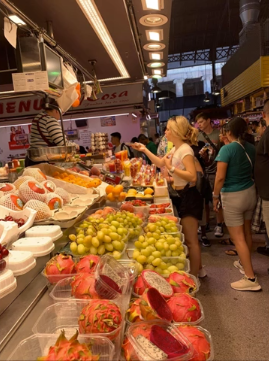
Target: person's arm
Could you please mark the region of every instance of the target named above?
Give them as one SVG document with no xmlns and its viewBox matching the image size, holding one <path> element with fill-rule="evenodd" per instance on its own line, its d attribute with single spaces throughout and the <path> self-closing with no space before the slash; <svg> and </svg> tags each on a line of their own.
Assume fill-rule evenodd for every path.
<svg viewBox="0 0 269 365">
<path fill-rule="evenodd" d="M 176 175 L 185 180 L 189 182 L 191 182 L 195 183 L 197 179 L 194 156 L 190 154 L 185 156 L 182 161 L 186 171 L 176 168 L 175 169 L 172 176 Z M 171 154 L 167 154 L 164 158 L 165 164 L 169 172 L 172 168 L 172 157 L 168 156 Z"/>
<path fill-rule="evenodd" d="M 64 145 L 63 133 L 62 132 L 61 126 L 58 121 L 54 118 L 50 118 L 46 123 L 46 128 L 50 138 L 55 145 L 62 146 Z M 66 139 L 66 141 L 68 145 L 68 141 Z"/>
<path fill-rule="evenodd" d="M 154 164 L 158 167 L 162 167 L 165 166 L 165 162 L 164 161 L 165 157 L 161 158 L 158 157 L 147 149 L 144 145 L 139 143 L 136 143 L 132 145 L 132 149 L 133 147 L 134 149 L 144 153 L 151 161 Z"/>
<path fill-rule="evenodd" d="M 223 162 L 218 162 L 217 165 L 217 170 L 214 188 L 213 197 L 213 206 L 215 211 L 218 211 L 218 207 L 217 207 L 220 200 L 219 195 L 220 197 L 220 193 L 225 181 L 227 172 L 228 164 L 229 163 Z"/>
</svg>

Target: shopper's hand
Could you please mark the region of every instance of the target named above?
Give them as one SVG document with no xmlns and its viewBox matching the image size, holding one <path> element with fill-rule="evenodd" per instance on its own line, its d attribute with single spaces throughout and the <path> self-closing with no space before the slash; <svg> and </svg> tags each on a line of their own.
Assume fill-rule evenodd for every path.
<svg viewBox="0 0 269 365">
<path fill-rule="evenodd" d="M 216 213 L 217 212 L 219 211 L 219 207 L 220 199 L 218 198 L 213 198 L 213 209 Z"/>
<path fill-rule="evenodd" d="M 145 152 L 146 150 L 146 149 L 145 145 L 135 142 L 137 143 L 132 144 L 131 146 L 132 148 L 141 152 Z"/>
</svg>

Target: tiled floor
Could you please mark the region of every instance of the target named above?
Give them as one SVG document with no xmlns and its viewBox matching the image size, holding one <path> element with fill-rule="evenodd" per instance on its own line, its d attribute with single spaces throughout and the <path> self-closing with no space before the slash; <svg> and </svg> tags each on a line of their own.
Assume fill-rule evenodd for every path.
<svg viewBox="0 0 269 365">
<path fill-rule="evenodd" d="M 231 289 L 230 283 L 240 279 L 242 275 L 233 265 L 233 261 L 239 256 L 232 257 L 227 255 L 223 252 L 228 248 L 235 248 L 232 246 L 223 246 L 215 238 L 213 232 L 207 235 L 211 240 L 212 246 L 208 248 L 202 248 L 202 256 L 203 264 L 206 265 L 207 277 L 201 280 L 201 287 L 197 295 L 203 306 L 205 314 L 205 320 L 200 324 L 212 334 L 215 355 L 214 359 L 221 361 L 235 361 L 262 360 L 264 361 L 269 359 L 269 348 L 268 344 L 269 332 L 269 277 L 268 273 L 269 263 L 269 257 L 261 255 L 256 252 L 256 247 L 264 245 L 264 235 L 257 235 L 253 236 L 254 240 L 253 255 L 252 254 L 254 268 L 263 290 L 259 292 L 239 292 Z"/>
</svg>

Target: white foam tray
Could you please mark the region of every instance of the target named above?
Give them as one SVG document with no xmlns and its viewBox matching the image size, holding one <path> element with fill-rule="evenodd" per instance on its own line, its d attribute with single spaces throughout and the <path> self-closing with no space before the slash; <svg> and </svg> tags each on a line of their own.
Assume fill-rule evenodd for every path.
<svg viewBox="0 0 269 365">
<path fill-rule="evenodd" d="M 47 237 L 27 237 L 18 240 L 12 244 L 11 249 L 11 250 L 22 251 L 28 251 L 32 252 L 34 257 L 41 257 L 47 255 L 53 251 L 55 247 L 53 243 L 51 238 Z"/>
<path fill-rule="evenodd" d="M 36 265 L 36 261 L 34 257 L 32 252 L 28 251 L 13 251 L 11 249 L 8 257 L 9 259 L 7 263 L 7 268 L 11 270 L 13 272 L 14 276 L 18 276 L 26 274 L 28 272 L 33 269 Z"/>
<path fill-rule="evenodd" d="M 49 237 L 53 240 L 51 241 L 55 241 L 61 237 L 62 237 L 63 234 L 60 226 L 56 225 L 46 225 L 38 226 L 38 225 L 31 228 L 25 232 L 25 237 Z"/>
<path fill-rule="evenodd" d="M 1 273 L 0 274 L 0 299 L 1 299 L 15 290 L 17 286 L 17 281 L 15 277 L 14 276 L 12 271 L 8 269 L 6 269 Z"/>
</svg>

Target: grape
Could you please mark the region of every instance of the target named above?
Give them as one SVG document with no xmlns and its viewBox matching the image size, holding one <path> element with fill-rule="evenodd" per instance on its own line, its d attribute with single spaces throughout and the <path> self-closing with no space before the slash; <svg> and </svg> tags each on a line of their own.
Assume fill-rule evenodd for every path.
<svg viewBox="0 0 269 365">
<path fill-rule="evenodd" d="M 142 249 L 141 252 L 141 254 L 147 257 L 149 257 L 151 253 L 150 251 L 146 249 Z"/>
<path fill-rule="evenodd" d="M 110 226 L 110 230 L 113 232 L 116 232 L 117 230 L 118 229 L 114 226 Z"/>
<path fill-rule="evenodd" d="M 170 272 L 170 273 L 178 271 L 178 267 L 174 265 L 170 266 L 166 269 Z"/>
<path fill-rule="evenodd" d="M 77 254 L 77 247 L 78 247 L 76 242 L 71 242 L 70 245 L 70 249 L 72 253 Z"/>
<path fill-rule="evenodd" d="M 142 248 L 147 248 L 149 245 L 150 244 L 146 241 L 141 244 Z"/>
<path fill-rule="evenodd" d="M 106 243 L 110 243 L 112 240 L 110 236 L 106 235 L 105 234 L 103 241 Z"/>
<path fill-rule="evenodd" d="M 150 265 L 155 259 L 155 257 L 151 255 L 147 258 L 147 261 Z"/>
<path fill-rule="evenodd" d="M 124 232 L 122 228 L 118 228 L 117 231 L 119 235 L 123 236 L 124 234 Z"/>
<path fill-rule="evenodd" d="M 97 236 L 98 241 L 99 239 L 99 243 L 101 241 L 102 242 L 104 238 L 105 235 L 104 234 L 102 231 L 98 231 Z"/>
<path fill-rule="evenodd" d="M 136 248 L 141 249 L 142 247 L 142 243 L 140 241 L 136 241 L 134 244 L 134 245 Z"/>
<path fill-rule="evenodd" d="M 179 252 L 177 251 L 173 251 L 172 253 L 172 257 L 176 257 L 179 256 Z"/>
<path fill-rule="evenodd" d="M 177 259 L 178 263 L 183 263 L 184 265 L 185 262 L 185 258 L 179 257 Z"/>
<path fill-rule="evenodd" d="M 124 247 L 124 243 L 120 241 L 116 240 L 111 242 L 113 243 L 112 244 L 115 250 L 122 251 Z"/>
<path fill-rule="evenodd" d="M 142 264 L 137 262 L 137 265 L 136 266 L 138 274 L 139 274 L 143 271 L 143 267 Z"/>
<path fill-rule="evenodd" d="M 154 256 L 156 258 L 160 258 L 161 257 L 161 253 L 158 251 L 154 251 L 153 253 L 152 251 L 152 256 Z"/>
<path fill-rule="evenodd" d="M 170 275 L 170 272 L 169 271 L 165 269 L 165 271 L 164 269 L 162 273 L 165 275 Z"/>
<path fill-rule="evenodd" d="M 113 220 L 111 223 L 111 225 L 117 228 L 119 228 L 120 224 L 118 221 Z"/>
<path fill-rule="evenodd" d="M 152 261 L 152 265 L 157 266 L 159 266 L 161 264 L 162 260 L 160 258 L 156 258 Z"/>
<path fill-rule="evenodd" d="M 167 250 L 165 251 L 169 250 L 169 244 L 166 242 L 165 241 L 163 245 L 164 249 L 165 250 Z"/>
<path fill-rule="evenodd" d="M 171 246 L 170 244 L 170 250 L 172 251 L 176 251 L 177 249 L 177 248 L 176 244 L 172 244 Z"/>
<path fill-rule="evenodd" d="M 148 238 L 153 237 L 153 236 L 151 232 L 147 232 L 146 235 Z"/>
<path fill-rule="evenodd" d="M 83 244 L 84 242 L 84 238 L 77 238 L 77 242 L 78 246 L 79 244 Z"/>
<path fill-rule="evenodd" d="M 137 258 L 137 260 L 140 264 L 144 264 L 147 260 L 147 257 L 143 255 L 140 254 Z"/>
<path fill-rule="evenodd" d="M 155 271 L 161 275 L 162 273 L 162 268 L 161 270 L 158 266 L 156 269 L 155 267 Z"/>
<path fill-rule="evenodd" d="M 91 248 L 90 246 L 90 253 L 94 255 L 97 255 L 98 251 L 97 248 L 96 248 L 92 246 Z"/>
<path fill-rule="evenodd" d="M 77 239 L 76 235 L 72 234 L 70 236 L 69 234 L 69 239 L 72 241 L 76 241 L 76 237 Z M 1 248 L 0 250 L 1 252 Z"/>
<path fill-rule="evenodd" d="M 97 237 L 93 237 L 92 240 L 92 246 L 96 248 L 98 248 L 100 244 L 100 243 Z"/>
<path fill-rule="evenodd" d="M 86 251 L 85 248 L 86 247 L 82 244 L 78 244 L 77 249 L 79 255 L 84 255 Z"/>
<path fill-rule="evenodd" d="M 166 263 L 162 261 L 160 264 L 160 268 L 163 270 L 165 270 L 167 268 L 167 264 Z"/>
<path fill-rule="evenodd" d="M 155 270 L 154 266 L 149 264 L 147 264 L 145 268 L 151 270 Z"/>
<path fill-rule="evenodd" d="M 171 236 L 167 236 L 166 242 L 170 245 L 174 244 L 175 243 L 175 239 Z"/>
<path fill-rule="evenodd" d="M 156 241 L 156 239 L 152 237 L 151 237 L 147 240 L 148 244 L 153 245 L 155 245 Z"/>
<path fill-rule="evenodd" d="M 179 270 L 184 270 L 185 266 L 184 263 L 177 263 L 176 266 Z"/>
<path fill-rule="evenodd" d="M 105 245 L 105 249 L 108 251 L 112 252 L 114 249 L 113 244 L 107 243 Z"/>
<path fill-rule="evenodd" d="M 162 251 L 164 248 L 164 244 L 160 242 L 157 242 L 155 245 L 156 249 L 160 251 Z"/>
<path fill-rule="evenodd" d="M 105 245 L 103 244 L 104 245 L 100 245 L 97 250 L 98 255 L 103 255 L 105 252 Z"/>
<path fill-rule="evenodd" d="M 186 255 L 183 251 L 180 255 L 181 258 L 186 258 Z"/>
<path fill-rule="evenodd" d="M 171 256 L 171 251 L 169 250 L 167 251 L 166 252 L 166 256 L 169 257 Z"/>
<path fill-rule="evenodd" d="M 134 250 L 133 253 L 133 258 L 135 259 L 140 255 L 140 251 L 136 250 Z"/>
<path fill-rule="evenodd" d="M 77 239 L 82 239 L 80 238 L 84 239 L 85 235 L 83 234 L 84 235 L 80 234 L 78 236 L 77 234 Z"/>
<path fill-rule="evenodd" d="M 90 247 L 91 245 L 92 240 L 92 236 L 89 235 L 84 238 L 84 243 L 83 243 L 86 247 Z"/>
<path fill-rule="evenodd" d="M 161 233 L 165 232 L 165 231 L 164 227 L 160 227 L 160 231 Z"/>
<path fill-rule="evenodd" d="M 158 232 L 154 232 L 153 235 L 153 236 L 156 240 L 160 239 L 160 234 Z"/>
<path fill-rule="evenodd" d="M 121 258 L 121 253 L 117 251 L 113 251 L 113 253 L 112 254 L 115 259 L 118 260 Z"/>
</svg>

